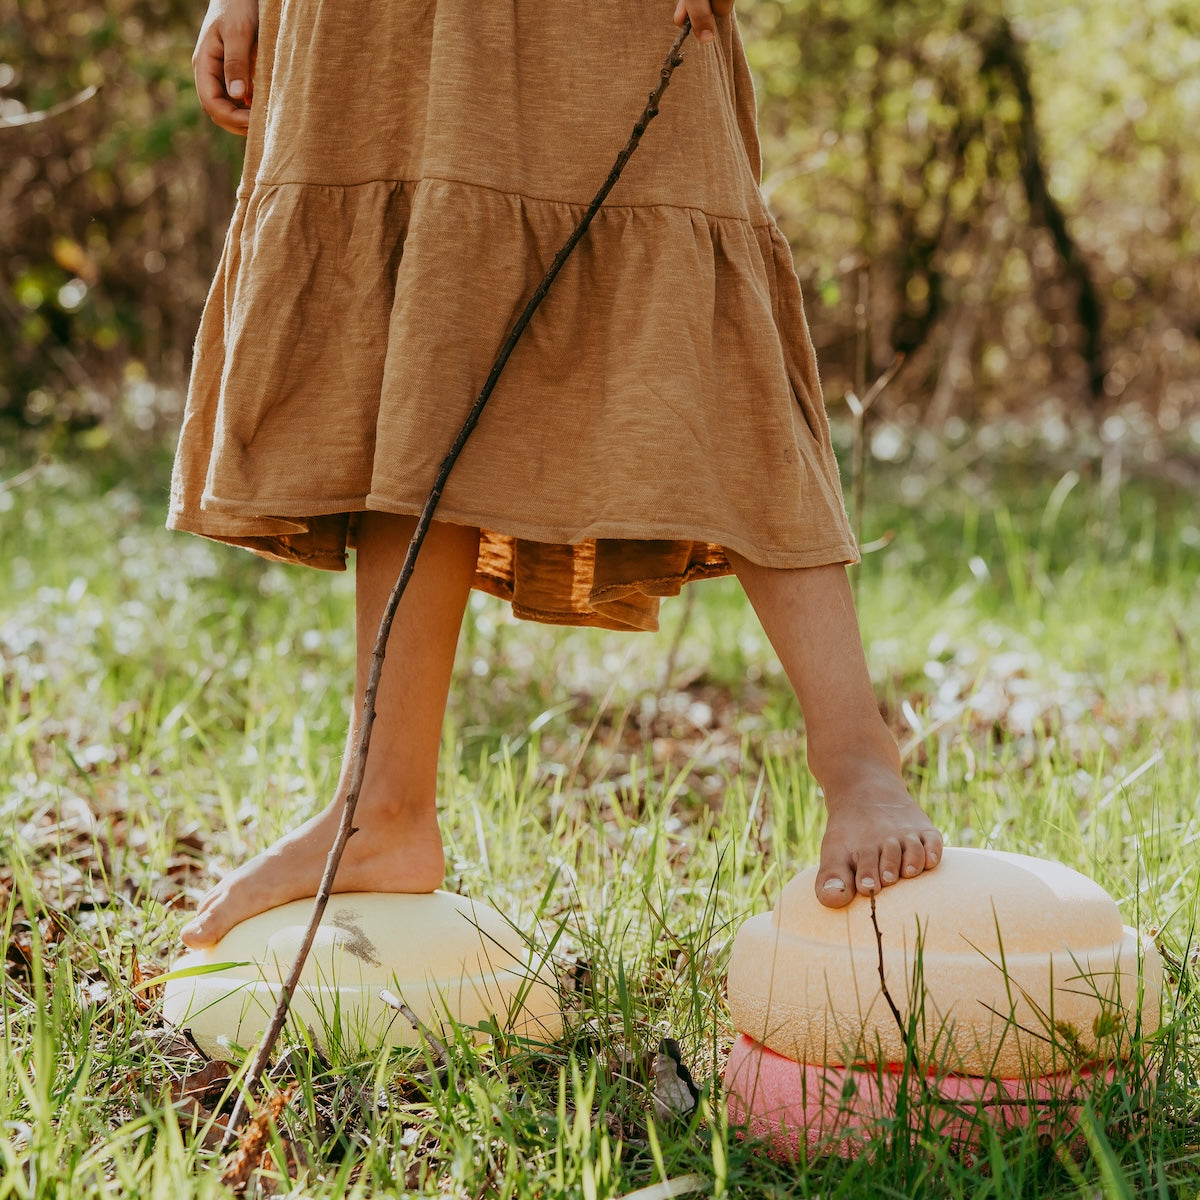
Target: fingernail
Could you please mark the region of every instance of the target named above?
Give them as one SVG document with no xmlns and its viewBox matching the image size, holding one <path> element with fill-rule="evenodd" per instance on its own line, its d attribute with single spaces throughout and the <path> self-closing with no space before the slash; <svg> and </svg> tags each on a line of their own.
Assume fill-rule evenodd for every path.
<svg viewBox="0 0 1200 1200">
<path fill-rule="evenodd" d="M 713 42 L 715 39 L 715 35 L 713 31 L 707 29 L 700 32 L 699 39 L 702 44 L 707 44 Z"/>
<path fill-rule="evenodd" d="M 882 873 L 882 877 L 885 883 L 893 883 L 896 879 L 896 874 L 889 870 L 884 870 Z"/>
<path fill-rule="evenodd" d="M 827 880 L 823 885 L 823 890 L 835 892 L 844 892 L 846 888 L 844 881 L 836 877 Z"/>
<path fill-rule="evenodd" d="M 872 893 L 876 888 L 876 881 L 871 877 L 864 877 L 861 882 L 861 889 Z"/>
<path fill-rule="evenodd" d="M 228 89 L 229 96 L 233 99 L 240 99 L 245 95 L 246 89 L 246 85 L 243 80 L 237 79 L 230 82 Z"/>
</svg>

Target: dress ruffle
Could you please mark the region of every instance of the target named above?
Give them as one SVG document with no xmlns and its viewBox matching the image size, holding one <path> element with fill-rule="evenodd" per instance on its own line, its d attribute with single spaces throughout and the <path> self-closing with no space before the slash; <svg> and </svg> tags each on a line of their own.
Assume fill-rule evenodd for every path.
<svg viewBox="0 0 1200 1200">
<path fill-rule="evenodd" d="M 801 567 L 855 559 L 790 250 L 759 201 L 751 170 L 758 148 L 746 144 L 745 84 L 735 30 L 729 25 L 720 51 L 693 50 L 703 65 L 676 98 L 684 107 L 692 90 L 723 105 L 727 180 L 662 179 L 654 155 L 679 168 L 666 110 L 638 152 L 646 157 L 601 210 L 518 345 L 445 490 L 437 518 L 482 528 L 476 585 L 511 601 L 517 616 L 624 629 L 655 629 L 658 597 L 676 593 L 683 582 L 729 572 L 724 547 L 770 567 Z M 282 559 L 341 570 L 362 510 L 416 514 L 511 325 L 590 198 L 539 185 L 528 153 L 436 152 L 429 135 L 441 126 L 429 100 L 392 163 L 321 164 L 284 137 L 287 87 L 267 9 L 259 70 L 247 174 L 201 325 L 173 486 L 169 524 Z M 583 172 L 564 144 L 554 154 L 597 186 L 609 166 L 597 149 Z M 621 90 L 637 97 L 654 75 L 625 69 Z M 481 162 L 476 179 L 461 178 L 461 164 Z"/>
</svg>

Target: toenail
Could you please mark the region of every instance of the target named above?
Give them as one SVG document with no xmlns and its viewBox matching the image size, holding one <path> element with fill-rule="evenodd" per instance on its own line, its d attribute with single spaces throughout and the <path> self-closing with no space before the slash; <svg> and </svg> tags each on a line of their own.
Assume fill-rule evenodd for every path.
<svg viewBox="0 0 1200 1200">
<path fill-rule="evenodd" d="M 905 874 L 909 876 L 915 876 L 918 872 L 918 868 L 914 865 L 910 865 L 905 868 Z"/>
<path fill-rule="evenodd" d="M 876 881 L 871 877 L 864 877 L 861 881 L 861 889 L 870 892 L 874 891 L 876 887 Z"/>
<path fill-rule="evenodd" d="M 844 892 L 846 889 L 845 883 L 839 878 L 834 877 L 827 880 L 823 885 L 823 890 L 828 891 Z"/>
<path fill-rule="evenodd" d="M 896 877 L 895 873 L 889 870 L 882 871 L 882 877 L 885 883 L 891 883 L 895 881 Z"/>
</svg>

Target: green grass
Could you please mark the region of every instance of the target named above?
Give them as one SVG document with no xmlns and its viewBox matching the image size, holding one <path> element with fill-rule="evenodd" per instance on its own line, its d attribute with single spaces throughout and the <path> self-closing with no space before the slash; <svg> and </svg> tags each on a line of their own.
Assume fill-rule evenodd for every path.
<svg viewBox="0 0 1200 1200">
<path fill-rule="evenodd" d="M 858 572 L 860 609 L 881 702 L 905 750 L 908 781 L 953 842 L 1054 856 L 1094 877 L 1116 897 L 1127 922 L 1155 929 L 1169 961 L 1170 1020 L 1117 1085 L 1090 1100 L 1076 1129 L 1055 1138 L 988 1134 L 976 1154 L 957 1153 L 921 1129 L 880 1130 L 873 1154 L 778 1164 L 730 1132 L 721 1107 L 719 1077 L 733 1034 L 723 996 L 724 967 L 738 923 L 773 903 L 786 880 L 814 858 L 822 827 L 819 797 L 805 770 L 800 716 L 758 627 L 732 582 L 699 585 L 694 602 L 668 602 L 660 635 L 622 636 L 521 625 L 489 598 L 473 600 L 463 637 L 441 771 L 450 886 L 487 900 L 536 937 L 558 936 L 554 957 L 566 990 L 567 1034 L 554 1046 L 454 1043 L 448 1079 L 426 1079 L 421 1055 L 337 1049 L 330 1064 L 289 1056 L 297 1090 L 282 1122 L 293 1166 L 271 1185 L 284 1195 L 620 1196 L 665 1178 L 699 1175 L 699 1194 L 952 1197 L 1195 1196 L 1200 1188 L 1200 1035 L 1196 847 L 1200 832 L 1200 525 L 1193 494 L 1160 478 L 1101 484 L 1080 460 L 997 466 L 963 454 L 872 469 L 865 538 L 891 538 Z M 200 1121 L 219 1107 L 221 1087 L 197 1108 L 171 1096 L 199 1063 L 131 990 L 139 971 L 169 964 L 186 911 L 220 871 L 291 826 L 335 785 L 351 666 L 352 580 L 273 565 L 160 528 L 165 484 L 161 455 L 132 463 L 58 461 L 0 496 L 0 829 L 0 939 L 5 949 L 0 1056 L 0 1197 L 225 1195 L 219 1156 Z M 703 1094 L 689 1121 L 656 1119 L 650 1094 L 651 1059 L 663 1036 L 676 1038 Z M 11 451 L 0 463 L 0 481 L 28 464 Z"/>
</svg>

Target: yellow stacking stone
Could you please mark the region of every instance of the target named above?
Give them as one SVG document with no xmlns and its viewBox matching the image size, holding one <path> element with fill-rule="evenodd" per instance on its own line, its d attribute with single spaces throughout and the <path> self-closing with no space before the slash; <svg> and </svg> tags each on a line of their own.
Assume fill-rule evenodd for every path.
<svg viewBox="0 0 1200 1200">
<path fill-rule="evenodd" d="M 914 1044 L 922 1067 L 972 1075 L 1013 1078 L 1070 1070 L 1093 1058 L 1102 1060 L 1127 1054 L 1131 1031 L 1158 1028 L 1163 966 L 1152 942 L 1124 924 L 1115 903 L 1099 885 L 1061 864 L 999 851 L 948 848 L 938 869 L 884 889 L 876 900 L 886 986 L 906 1022 L 916 1012 Z M 728 1001 L 735 1028 L 779 1054 L 800 1063 L 903 1062 L 906 1045 L 880 985 L 877 939 L 868 898 L 859 897 L 842 910 L 827 909 L 816 900 L 814 867 L 789 882 L 773 912 L 748 919 L 735 938 L 728 974 Z"/>
<path fill-rule="evenodd" d="M 429 1029 L 441 1033 L 449 1016 L 462 1027 L 480 1026 L 494 1017 L 502 1028 L 539 1041 L 552 1041 L 561 1034 L 561 1015 L 552 973 L 506 920 L 491 907 L 445 891 L 430 894 L 346 893 L 331 897 L 291 1006 L 291 1020 L 311 1030 L 323 1045 L 335 1028 L 344 1041 L 367 1045 L 416 1045 L 419 1036 L 405 1017 L 380 996 L 384 989 L 401 999 Z M 304 899 L 261 913 L 237 925 L 215 946 L 183 955 L 175 964 L 165 990 L 164 1014 L 169 1021 L 190 1029 L 198 1044 L 211 1055 L 224 1054 L 223 1043 L 249 1047 L 265 1028 L 300 945 L 312 911 L 312 900 Z"/>
</svg>

